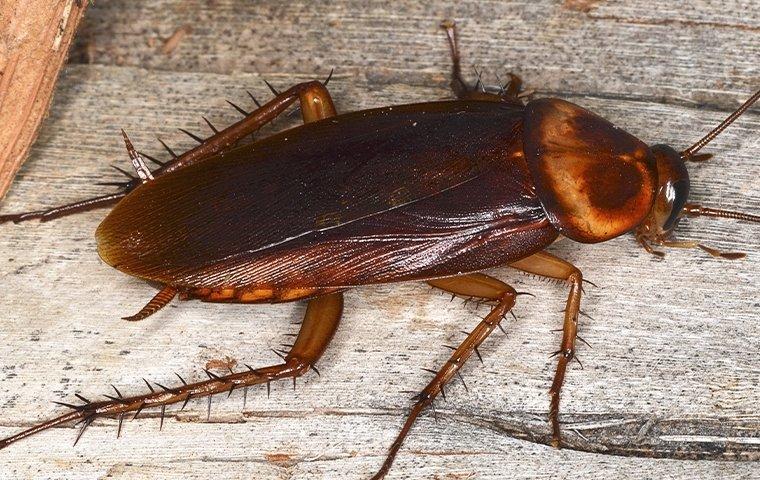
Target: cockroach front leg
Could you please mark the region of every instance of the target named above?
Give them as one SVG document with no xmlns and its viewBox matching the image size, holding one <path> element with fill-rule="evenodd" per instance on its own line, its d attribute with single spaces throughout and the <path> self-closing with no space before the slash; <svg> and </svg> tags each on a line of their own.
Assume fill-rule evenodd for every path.
<svg viewBox="0 0 760 480">
<path fill-rule="evenodd" d="M 215 133 L 207 139 L 203 139 L 183 130 L 199 142 L 197 146 L 179 155 L 175 154 L 170 148 L 163 144 L 173 158 L 169 162 L 163 163 L 144 154 L 140 154 L 161 166 L 150 173 L 156 177 L 204 160 L 232 148 L 243 138 L 257 131 L 280 115 L 298 99 L 300 103 L 302 118 L 307 123 L 335 115 L 335 108 L 330 95 L 325 85 L 329 81 L 329 77 L 325 82 L 313 81 L 298 84 L 282 92 L 253 112 L 249 113 L 236 106 L 246 117 L 222 130 L 218 130 L 207 120 L 205 120 Z M 135 188 L 142 180 L 117 167 L 113 167 L 128 177 L 126 182 L 107 182 L 107 184 L 119 186 L 121 191 L 68 204 L 24 213 L 0 215 L 0 224 L 7 222 L 20 222 L 36 219 L 47 221 L 77 213 L 113 205 Z"/>
<path fill-rule="evenodd" d="M 271 381 L 286 378 L 296 378 L 313 368 L 327 347 L 335 332 L 342 314 L 343 304 L 343 293 L 333 293 L 310 299 L 299 334 L 289 352 L 282 352 L 283 364 L 255 369 L 248 367 L 246 371 L 220 376 L 206 370 L 209 380 L 188 384 L 180 377 L 182 383 L 172 388 L 157 384 L 155 388 L 149 384 L 150 393 L 131 397 L 123 397 L 117 389 L 116 396 L 105 396 L 110 400 L 95 402 L 87 402 L 82 405 L 67 405 L 72 411 L 0 441 L 0 449 L 24 438 L 52 427 L 73 421 L 80 421 L 82 427 L 77 437 L 77 442 L 85 429 L 97 418 L 106 416 L 119 417 L 119 434 L 125 414 L 134 412 L 132 419 L 146 408 L 160 407 L 162 424 L 166 406 L 183 401 L 182 409 L 190 399 L 209 397 L 209 413 L 212 395 L 222 393 L 231 394 L 233 390 L 244 389 L 247 393 L 247 388 L 254 385 L 266 383 L 268 388 Z"/>
<path fill-rule="evenodd" d="M 549 416 L 552 429 L 552 446 L 559 448 L 561 444 L 561 435 L 558 418 L 559 414 L 560 394 L 568 364 L 575 357 L 575 341 L 577 337 L 577 331 L 583 280 L 581 271 L 570 263 L 548 253 L 540 252 L 509 265 L 512 267 L 533 274 L 545 277 L 569 282 L 571 287 L 567 300 L 564 316 L 562 341 L 559 350 L 554 352 L 553 356 L 558 356 L 558 364 L 552 385 L 549 392 L 551 397 Z"/>
<path fill-rule="evenodd" d="M 472 330 L 430 382 L 416 398 L 415 402 L 400 432 L 392 445 L 385 461 L 373 480 L 382 479 L 388 472 L 402 444 L 420 413 L 427 407 L 431 405 L 437 395 L 443 392 L 443 388 L 459 371 L 473 353 L 500 323 L 502 319 L 513 306 L 517 295 L 514 289 L 508 285 L 496 279 L 483 274 L 476 273 L 460 276 L 434 280 L 427 282 L 433 286 L 454 294 L 467 297 L 473 297 L 496 302 L 495 306 L 487 316 Z"/>
</svg>

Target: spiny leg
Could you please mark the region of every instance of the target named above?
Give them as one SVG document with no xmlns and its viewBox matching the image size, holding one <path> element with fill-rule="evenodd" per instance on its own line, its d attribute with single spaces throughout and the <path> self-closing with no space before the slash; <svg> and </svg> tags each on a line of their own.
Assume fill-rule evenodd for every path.
<svg viewBox="0 0 760 480">
<path fill-rule="evenodd" d="M 461 68 L 461 57 L 459 47 L 456 23 L 451 20 L 444 20 L 440 26 L 446 33 L 452 61 L 452 66 L 450 86 L 456 97 L 460 99 L 495 101 L 512 103 L 516 105 L 523 106 L 521 91 L 522 81 L 519 76 L 509 73 L 510 80 L 505 84 L 499 86 L 497 93 L 491 93 L 495 89 L 487 89 L 481 79 L 482 72 L 475 69 L 477 80 L 474 86 L 469 85 L 462 75 Z"/>
<path fill-rule="evenodd" d="M 125 414 L 134 412 L 133 419 L 146 408 L 157 407 L 161 408 L 162 418 L 167 405 L 183 402 L 183 407 L 192 398 L 209 397 L 214 394 L 229 393 L 237 389 L 246 389 L 251 386 L 285 378 L 295 378 L 302 375 L 315 365 L 326 349 L 336 330 L 342 314 L 343 304 L 343 293 L 333 293 L 310 300 L 298 335 L 291 349 L 282 356 L 283 364 L 254 369 L 250 367 L 245 371 L 222 376 L 216 375 L 207 370 L 208 380 L 190 384 L 181 379 L 182 384 L 172 388 L 156 384 L 158 390 L 149 384 L 150 393 L 138 396 L 124 397 L 115 388 L 117 396 L 105 396 L 110 400 L 95 402 L 86 401 L 84 405 L 68 405 L 73 411 L 37 425 L 13 436 L 0 441 L 0 450 L 24 438 L 55 426 L 77 420 L 83 425 L 77 440 L 86 427 L 99 417 L 110 416 L 118 417 L 120 426 Z"/>
<path fill-rule="evenodd" d="M 443 388 L 459 371 L 464 364 L 483 342 L 500 323 L 502 319 L 515 303 L 516 293 L 512 287 L 496 279 L 483 274 L 476 273 L 467 275 L 427 281 L 431 285 L 454 294 L 467 297 L 475 297 L 496 302 L 496 304 L 489 314 L 472 330 L 434 377 L 418 396 L 400 432 L 391 447 L 385 461 L 373 480 L 383 479 L 388 472 L 402 444 L 420 413 L 431 404 L 437 395 L 442 392 Z"/>
<path fill-rule="evenodd" d="M 246 136 L 257 131 L 263 126 L 272 121 L 297 100 L 300 100 L 303 120 L 307 123 L 335 115 L 334 105 L 324 83 L 317 80 L 298 84 L 281 93 L 251 113 L 245 112 L 246 117 L 219 132 L 209 123 L 215 133 L 195 147 L 178 156 L 164 144 L 173 158 L 151 173 L 156 177 L 201 161 L 231 148 Z M 135 177 L 114 166 L 130 178 L 125 182 L 116 184 L 121 187 L 121 191 L 51 208 L 15 214 L 0 215 L 0 224 L 7 222 L 18 222 L 36 219 L 47 221 L 69 215 L 115 204 L 141 183 L 141 179 Z M 156 161 L 143 153 L 146 158 Z"/>
<path fill-rule="evenodd" d="M 280 93 L 243 119 L 211 137 L 198 146 L 173 160 L 157 170 L 156 174 L 164 174 L 198 162 L 231 148 L 241 139 L 271 122 L 281 114 L 297 100 L 301 103 L 303 121 L 307 123 L 335 115 L 335 109 L 330 95 L 324 84 L 319 81 L 310 81 L 297 84 Z"/>
<path fill-rule="evenodd" d="M 94 197 L 88 199 L 54 207 L 38 210 L 14 214 L 6 214 L 0 215 L 0 224 L 8 222 L 18 223 L 24 221 L 38 219 L 42 221 L 47 221 L 81 212 L 84 212 L 107 206 L 115 205 L 118 201 L 126 195 L 126 192 L 118 192 Z"/>
<path fill-rule="evenodd" d="M 575 353 L 575 341 L 577 337 L 577 326 L 580 307 L 583 280 L 581 271 L 570 263 L 546 252 L 539 252 L 509 265 L 514 268 L 536 275 L 570 282 L 571 287 L 566 304 L 563 326 L 563 334 L 560 349 L 552 354 L 558 356 L 558 366 L 549 393 L 551 397 L 549 416 L 552 429 L 552 446 L 559 448 L 561 444 L 561 434 L 558 420 L 561 388 L 563 384 L 567 366 L 574 357 Z"/>
<path fill-rule="evenodd" d="M 450 86 L 456 97 L 460 99 L 467 98 L 468 94 L 473 90 L 462 76 L 461 69 L 461 57 L 459 49 L 457 30 L 455 22 L 448 20 L 444 20 L 440 26 L 446 33 L 452 61 L 452 68 Z"/>
<path fill-rule="evenodd" d="M 310 82 L 306 84 L 300 84 L 288 90 L 293 92 L 288 98 L 291 104 L 296 98 L 300 100 L 300 110 L 304 123 L 309 123 L 337 115 L 330 95 L 323 83 L 317 82 Z M 178 289 L 170 285 L 165 285 L 160 292 L 143 307 L 137 314 L 122 318 L 129 321 L 137 321 L 145 319 L 167 305 L 178 293 Z M 140 155 L 132 148 L 131 143 L 124 134 L 130 156 L 134 162 L 140 159 Z M 288 104 L 280 109 L 275 111 L 270 121 L 287 108 Z M 266 108 L 271 102 L 261 106 L 260 110 Z M 286 92 L 280 95 L 286 95 Z"/>
</svg>

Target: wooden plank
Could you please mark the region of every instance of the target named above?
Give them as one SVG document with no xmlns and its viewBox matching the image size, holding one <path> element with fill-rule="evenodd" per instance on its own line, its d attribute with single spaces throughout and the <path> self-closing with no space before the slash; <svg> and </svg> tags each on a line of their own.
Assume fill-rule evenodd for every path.
<svg viewBox="0 0 760 480">
<path fill-rule="evenodd" d="M 325 74 L 333 67 L 340 73 L 368 78 L 372 83 L 444 84 L 449 58 L 437 26 L 444 17 L 459 20 L 466 63 L 483 69 L 489 82 L 495 83 L 495 76 L 511 71 L 523 75 L 529 88 L 552 92 L 646 99 L 681 104 L 707 104 L 726 108 L 756 89 L 760 81 L 760 10 L 755 2 L 743 0 L 700 2 L 698 8 L 689 0 L 653 2 L 647 0 L 593 1 L 585 12 L 565 0 L 518 1 L 398 2 L 351 0 L 335 2 L 271 2 L 140 0 L 126 3 L 101 2 L 92 9 L 83 31 L 75 58 L 101 63 L 184 71 L 263 73 L 272 78 L 281 72 L 298 72 L 306 75 Z M 161 54 L 164 40 L 185 25 L 193 29 L 170 55 Z"/>
<path fill-rule="evenodd" d="M 756 400 L 760 391 L 756 366 L 757 254 L 736 262 L 717 261 L 689 251 L 673 251 L 661 262 L 642 251 L 626 237 L 590 247 L 562 241 L 551 250 L 578 264 L 599 289 L 590 288 L 583 309 L 596 320 L 583 319 L 582 336 L 594 346 L 578 352 L 585 368 L 572 367 L 562 402 L 567 440 L 583 450 L 684 457 L 757 459 L 758 455 Z M 263 478 L 305 478 L 316 472 L 371 472 L 390 443 L 409 400 L 404 390 L 421 389 L 428 376 L 419 367 L 434 368 L 447 357 L 442 344 L 460 341 L 459 329 L 471 327 L 481 314 L 415 283 L 365 288 L 348 294 L 345 322 L 319 367 L 322 377 L 306 377 L 294 393 L 286 383 L 276 385 L 271 400 L 260 390 L 250 392 L 248 409 L 242 415 L 239 392 L 229 401 L 215 399 L 211 424 L 194 425 L 205 420 L 202 401 L 168 422 L 164 432 L 155 433 L 157 420 L 139 420 L 128 425 L 128 437 L 111 444 L 115 421 L 98 422 L 74 450 L 67 446 L 75 431 L 61 428 L 13 447 L 0 460 L 23 476 L 31 460 L 44 452 L 47 464 L 73 465 L 88 479 L 111 468 L 127 479 L 172 470 L 184 457 L 208 459 L 176 470 L 201 479 L 220 461 L 239 462 L 238 476 L 255 467 Z M 94 212 L 45 224 L 2 225 L 0 234 L 2 304 L 7 324 L 0 336 L 7 348 L 0 388 L 3 410 L 0 433 L 8 434 L 56 411 L 47 400 L 71 400 L 75 391 L 94 398 L 113 382 L 124 392 L 142 392 L 141 377 L 167 384 L 176 371 L 192 379 L 210 362 L 229 358 L 259 366 L 278 360 L 268 349 L 278 344 L 303 312 L 303 305 L 239 306 L 181 303 L 140 324 L 118 321 L 152 295 L 153 288 L 106 267 L 97 259 L 92 232 L 104 212 Z M 594 457 L 512 442 L 509 436 L 547 441 L 547 390 L 555 363 L 547 354 L 555 349 L 565 289 L 501 269 L 493 273 L 538 296 L 520 302 L 505 339 L 500 333 L 484 347 L 485 366 L 469 365 L 465 371 L 469 394 L 459 384 L 450 387 L 448 403 L 437 406 L 442 422 L 422 421 L 404 450 L 394 478 L 436 472 L 473 472 L 492 479 L 511 461 L 530 467 L 513 450 L 547 461 L 565 459 L 568 469 Z M 68 69 L 49 123 L 4 207 L 8 211 L 71 200 L 101 190 L 91 182 L 111 176 L 105 164 L 127 162 L 117 128 L 126 127 L 135 142 L 154 154 L 159 150 L 150 137 L 157 132 L 174 141 L 169 124 L 198 130 L 199 114 L 210 112 L 220 125 L 235 117 L 221 100 L 239 85 L 260 85 L 258 76 L 154 72 L 133 68 L 81 66 Z M 692 168 L 696 201 L 757 211 L 760 199 L 752 184 L 760 169 L 751 135 L 760 127 L 760 117 L 752 113 L 716 141 L 717 160 Z M 644 137 L 682 144 L 719 121 L 724 114 L 634 101 L 587 98 L 580 102 Z M 340 110 L 445 96 L 444 89 L 392 84 L 375 86 L 338 76 L 331 85 Z M 723 248 L 750 251 L 758 245 L 753 227 L 728 222 L 691 221 L 681 235 Z M 673 468 L 695 476 L 718 471 L 741 476 L 751 465 L 688 461 L 668 468 L 653 460 L 599 459 L 599 470 L 609 475 L 646 469 Z M 296 466 L 282 469 L 268 465 L 265 453 L 284 451 Z M 338 443 L 338 460 L 314 464 L 308 459 L 325 454 Z M 140 467 L 121 465 L 138 457 Z"/>
<path fill-rule="evenodd" d="M 172 131 L 176 126 L 203 132 L 202 113 L 221 126 L 237 117 L 223 99 L 246 105 L 245 87 L 263 99 L 269 96 L 256 69 L 280 88 L 338 67 L 330 86 L 340 111 L 447 97 L 447 52 L 436 24 L 445 15 L 461 19 L 463 47 L 469 61 L 501 71 L 524 65 L 526 82 L 558 93 L 599 113 L 647 141 L 685 147 L 716 124 L 758 84 L 756 10 L 703 5 L 700 9 L 600 2 L 587 12 L 547 4 L 458 2 L 457 8 L 408 2 L 390 12 L 385 3 L 343 2 L 317 13 L 304 2 L 242 4 L 217 0 L 213 10 L 204 2 L 138 2 L 118 6 L 98 1 L 90 15 L 94 61 L 123 66 L 71 65 L 62 80 L 51 115 L 29 160 L 2 206 L 3 213 L 68 201 L 103 191 L 92 182 L 114 178 L 107 163 L 127 164 L 118 130 L 124 127 L 137 145 L 160 157 L 155 133 L 179 149 L 192 144 Z M 691 220 L 678 233 L 720 248 L 751 252 L 747 259 L 735 262 L 718 261 L 694 252 L 671 250 L 662 262 L 641 251 L 629 236 L 591 247 L 563 241 L 551 250 L 578 265 L 599 288 L 588 288 L 580 333 L 594 348 L 580 347 L 583 368 L 571 366 L 562 403 L 566 439 L 579 449 L 558 451 L 520 439 L 547 440 L 548 389 L 555 363 L 547 356 L 557 348 L 565 290 L 501 268 L 492 273 L 538 298 L 521 298 L 506 337 L 499 333 L 482 348 L 485 365 L 471 364 L 464 371 L 469 393 L 458 382 L 447 391 L 448 402 L 437 404 L 438 422 L 426 414 L 413 432 L 389 478 L 536 478 L 600 476 L 604 478 L 751 478 L 756 464 L 715 460 L 758 460 L 760 376 L 757 371 L 757 227 L 736 222 Z M 207 478 L 212 475 L 253 478 L 365 478 L 379 466 L 409 404 L 407 390 L 419 390 L 430 376 L 419 368 L 437 368 L 448 354 L 441 345 L 455 343 L 483 314 L 415 283 L 364 288 L 348 294 L 344 323 L 320 365 L 321 378 L 310 373 L 294 392 L 288 383 L 275 384 L 269 400 L 263 389 L 251 390 L 244 413 L 240 394 L 214 400 L 211 422 L 205 423 L 205 403 L 192 401 L 184 413 L 171 412 L 160 434 L 156 417 L 127 423 L 124 438 L 115 441 L 116 421 L 98 420 L 73 450 L 74 428 L 59 428 L 0 452 L 0 470 L 12 478 Z M 95 398 L 115 384 L 125 393 L 143 392 L 142 376 L 166 385 L 177 371 L 188 379 L 199 379 L 205 366 L 229 360 L 259 366 L 279 360 L 268 350 L 294 331 L 304 305 L 242 306 L 179 303 L 137 325 L 118 320 L 141 306 L 155 290 L 104 266 L 97 258 L 92 233 L 105 212 L 94 212 L 47 224 L 0 225 L 0 309 L 3 313 L 0 437 L 10 434 L 58 411 L 48 400 L 72 401 L 74 392 Z M 759 114 L 750 112 L 710 146 L 714 161 L 691 166 L 694 201 L 752 212 L 760 210 L 758 143 Z M 208 16 L 166 57 L 156 52 L 175 29 L 189 23 L 199 11 Z M 692 456 L 702 460 L 671 460 L 600 455 L 601 451 L 631 455 Z M 626 59 L 644 59 L 635 69 Z"/>
</svg>

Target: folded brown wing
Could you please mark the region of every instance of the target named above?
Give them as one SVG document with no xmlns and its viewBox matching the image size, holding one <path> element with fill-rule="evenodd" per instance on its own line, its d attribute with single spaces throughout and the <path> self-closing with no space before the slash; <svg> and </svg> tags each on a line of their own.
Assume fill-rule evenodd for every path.
<svg viewBox="0 0 760 480">
<path fill-rule="evenodd" d="M 522 108 L 489 102 L 439 102 L 427 104 L 400 106 L 350 113 L 292 129 L 247 146 L 182 169 L 138 187 L 115 207 L 97 230 L 99 254 L 109 264 L 129 274 L 164 283 L 196 281 L 213 276 L 215 284 L 227 284 L 235 276 L 232 266 L 245 264 L 285 245 L 317 237 L 364 219 L 420 201 L 476 179 L 494 165 L 507 161 L 522 118 Z M 251 276 L 237 276 L 235 282 L 245 282 Z"/>
</svg>

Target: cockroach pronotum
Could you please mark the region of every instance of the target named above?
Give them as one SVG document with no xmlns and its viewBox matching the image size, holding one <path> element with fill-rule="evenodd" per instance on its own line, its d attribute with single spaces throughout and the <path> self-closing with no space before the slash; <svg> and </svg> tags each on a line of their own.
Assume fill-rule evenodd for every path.
<svg viewBox="0 0 760 480">
<path fill-rule="evenodd" d="M 123 417 L 156 406 L 164 413 L 166 406 L 277 380 L 298 377 L 314 367 L 335 333 L 342 313 L 344 291 L 363 285 L 416 280 L 456 295 L 486 302 L 493 306 L 418 395 L 376 478 L 384 477 L 419 414 L 429 405 L 514 306 L 518 293 L 509 285 L 478 271 L 502 265 L 570 284 L 556 371 L 550 390 L 549 420 L 554 447 L 562 446 L 559 419 L 560 392 L 569 362 L 574 358 L 583 276 L 577 267 L 542 250 L 562 236 L 583 243 L 598 243 L 631 231 L 646 251 L 662 256 L 655 246 L 701 249 L 717 258 L 738 259 L 744 254 L 721 252 L 696 242 L 672 240 L 673 231 L 682 217 L 705 216 L 760 222 L 760 216 L 688 204 L 689 177 L 685 162 L 706 159 L 700 151 L 760 98 L 760 90 L 698 142 L 681 151 L 666 145 L 649 146 L 595 114 L 558 98 L 527 99 L 517 75 L 498 88 L 467 84 L 462 77 L 454 22 L 443 22 L 453 61 L 451 84 L 456 100 L 393 106 L 337 115 L 326 86 L 330 79 L 297 84 L 273 98 L 250 113 L 243 120 L 219 132 L 205 140 L 195 136 L 200 145 L 178 156 L 170 151 L 174 159 L 151 172 L 144 159 L 123 134 L 135 174 L 114 193 L 43 211 L 0 216 L 0 222 L 53 218 L 117 203 L 96 231 L 99 255 L 106 263 L 123 272 L 161 285 L 160 291 L 138 312 L 125 320 L 145 320 L 176 297 L 213 302 L 267 303 L 309 300 L 301 329 L 289 351 L 281 351 L 282 364 L 219 375 L 207 370 L 208 380 L 156 388 L 137 396 L 107 395 L 107 400 L 66 406 L 71 411 L 0 441 L 0 448 L 57 425 L 79 420 L 82 426 L 77 440 L 96 417 Z M 238 147 L 235 143 L 276 118 L 298 100 L 305 124 Z"/>
</svg>

